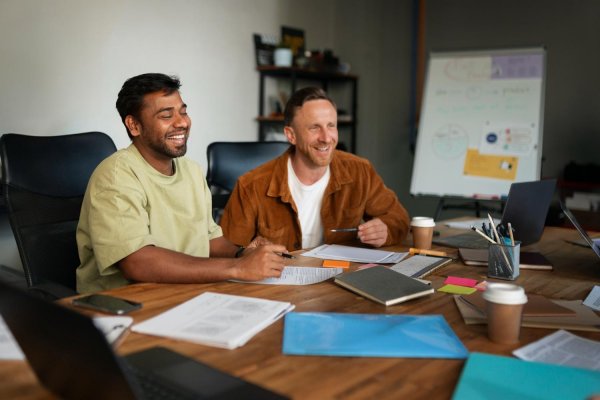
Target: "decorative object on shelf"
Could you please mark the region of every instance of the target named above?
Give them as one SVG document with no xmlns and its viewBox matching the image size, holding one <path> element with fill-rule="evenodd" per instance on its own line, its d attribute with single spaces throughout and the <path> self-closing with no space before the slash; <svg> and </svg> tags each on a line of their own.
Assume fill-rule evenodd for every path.
<svg viewBox="0 0 600 400">
<path fill-rule="evenodd" d="M 262 34 L 253 34 L 254 41 L 256 62 L 257 66 L 270 65 L 274 65 L 274 53 L 278 40 L 275 36 L 266 35 Z"/>
<path fill-rule="evenodd" d="M 291 67 L 293 59 L 293 53 L 291 48 L 285 47 L 277 47 L 274 52 L 274 65 L 282 67 Z"/>
<path fill-rule="evenodd" d="M 281 40 L 282 44 L 292 50 L 292 54 L 294 59 L 303 55 L 304 55 L 305 45 L 304 30 L 285 26 L 281 26 Z"/>
</svg>

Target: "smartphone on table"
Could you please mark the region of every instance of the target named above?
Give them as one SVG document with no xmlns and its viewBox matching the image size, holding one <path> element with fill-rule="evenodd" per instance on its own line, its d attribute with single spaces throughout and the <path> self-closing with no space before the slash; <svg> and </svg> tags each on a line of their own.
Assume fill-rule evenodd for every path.
<svg viewBox="0 0 600 400">
<path fill-rule="evenodd" d="M 99 294 L 93 294 L 73 299 L 71 304 L 94 310 L 113 314 L 122 315 L 141 308 L 143 303 L 140 303 L 112 296 Z"/>
</svg>

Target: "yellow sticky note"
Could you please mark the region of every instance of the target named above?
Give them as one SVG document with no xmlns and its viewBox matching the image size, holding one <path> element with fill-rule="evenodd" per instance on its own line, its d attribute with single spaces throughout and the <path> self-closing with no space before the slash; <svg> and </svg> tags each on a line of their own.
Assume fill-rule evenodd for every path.
<svg viewBox="0 0 600 400">
<path fill-rule="evenodd" d="M 337 260 L 324 260 L 322 265 L 323 267 L 336 268 L 349 268 L 350 264 L 350 262 L 349 261 Z"/>
<path fill-rule="evenodd" d="M 471 294 L 477 291 L 477 289 L 468 287 L 460 286 L 449 284 L 448 284 L 436 290 L 443 292 L 454 294 L 467 295 Z"/>
<path fill-rule="evenodd" d="M 481 154 L 477 149 L 469 148 L 466 153 L 464 165 L 464 175 L 479 176 L 500 179 L 504 179 L 514 181 L 517 173 L 519 157 L 501 155 Z"/>
</svg>

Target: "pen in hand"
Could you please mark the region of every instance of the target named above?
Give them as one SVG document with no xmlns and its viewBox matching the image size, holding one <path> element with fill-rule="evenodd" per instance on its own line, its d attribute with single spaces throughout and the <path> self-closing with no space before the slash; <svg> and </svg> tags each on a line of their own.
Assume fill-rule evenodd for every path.
<svg viewBox="0 0 600 400">
<path fill-rule="evenodd" d="M 332 232 L 357 232 L 358 230 L 357 226 L 352 228 L 335 228 L 329 230 Z"/>
<path fill-rule="evenodd" d="M 282 257 L 290 259 L 295 259 L 295 256 L 292 255 L 288 253 L 278 252 L 276 254 Z"/>
</svg>

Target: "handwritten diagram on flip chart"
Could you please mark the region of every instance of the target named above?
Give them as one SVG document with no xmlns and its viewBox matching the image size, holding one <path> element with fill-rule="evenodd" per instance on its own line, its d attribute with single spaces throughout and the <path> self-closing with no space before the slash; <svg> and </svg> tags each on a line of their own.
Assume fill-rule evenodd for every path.
<svg viewBox="0 0 600 400">
<path fill-rule="evenodd" d="M 473 197 L 499 197 L 507 195 L 511 183 L 540 179 L 542 149 L 545 64 L 545 50 L 540 48 L 481 51 L 430 53 L 424 92 L 410 192 L 414 195 Z"/>
</svg>

